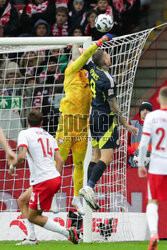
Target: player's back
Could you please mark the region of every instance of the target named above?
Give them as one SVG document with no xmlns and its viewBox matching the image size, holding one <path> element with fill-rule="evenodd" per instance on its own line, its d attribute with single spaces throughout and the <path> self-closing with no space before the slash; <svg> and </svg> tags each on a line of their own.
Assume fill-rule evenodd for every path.
<svg viewBox="0 0 167 250">
<path fill-rule="evenodd" d="M 18 140 L 18 147 L 23 146 L 27 147 L 28 151 L 27 152 L 27 157 L 31 175 L 30 178 L 30 184 L 33 185 L 46 180 L 54 178 L 60 175 L 56 168 L 54 164 L 54 160 L 55 150 L 59 148 L 58 147 L 55 139 L 47 132 L 41 128 L 39 127 L 32 127 L 27 129 L 20 132 Z"/>
<path fill-rule="evenodd" d="M 151 135 L 152 143 L 152 150 L 150 167 L 149 172 L 151 172 L 157 174 L 167 174 L 167 124 L 167 110 L 160 109 L 162 110 L 157 110 L 149 113 L 146 117 L 144 124 L 143 132 Z"/>
<path fill-rule="evenodd" d="M 92 94 L 92 108 L 96 110 L 102 111 L 106 113 L 110 113 L 111 112 L 109 104 L 107 98 L 112 95 L 114 98 L 116 95 L 116 86 L 111 75 L 107 72 L 109 71 L 105 71 L 96 66 L 91 60 L 85 67 L 89 72 L 89 77 Z"/>
</svg>

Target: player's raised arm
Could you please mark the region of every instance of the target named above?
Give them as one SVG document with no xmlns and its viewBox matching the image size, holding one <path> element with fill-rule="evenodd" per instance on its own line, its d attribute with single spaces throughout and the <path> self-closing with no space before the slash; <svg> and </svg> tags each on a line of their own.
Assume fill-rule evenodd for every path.
<svg viewBox="0 0 167 250">
<path fill-rule="evenodd" d="M 105 35 L 100 39 L 89 47 L 89 48 L 85 50 L 85 52 L 81 55 L 68 67 L 70 71 L 74 71 L 72 72 L 78 71 L 85 65 L 88 60 L 102 44 L 103 43 L 107 41 L 112 39 L 112 38 L 111 34 L 107 34 Z M 76 47 L 73 48 L 74 52 L 76 56 L 77 54 Z"/>
<path fill-rule="evenodd" d="M 133 126 L 128 124 L 126 120 L 124 118 L 120 109 L 118 105 L 115 97 L 111 98 L 113 99 L 108 99 L 108 102 L 110 106 L 111 111 L 117 116 L 119 121 L 124 127 L 125 129 L 126 127 L 127 131 L 131 133 L 135 136 L 137 135 L 137 128 L 136 128 Z"/>
</svg>

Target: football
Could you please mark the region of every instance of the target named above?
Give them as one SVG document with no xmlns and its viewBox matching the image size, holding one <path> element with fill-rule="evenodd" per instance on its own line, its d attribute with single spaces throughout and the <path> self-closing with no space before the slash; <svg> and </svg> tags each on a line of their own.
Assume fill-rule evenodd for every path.
<svg viewBox="0 0 167 250">
<path fill-rule="evenodd" d="M 101 14 L 97 16 L 95 20 L 95 26 L 98 31 L 103 32 L 107 32 L 111 30 L 114 24 L 113 19 L 110 15 L 106 14 Z"/>
</svg>

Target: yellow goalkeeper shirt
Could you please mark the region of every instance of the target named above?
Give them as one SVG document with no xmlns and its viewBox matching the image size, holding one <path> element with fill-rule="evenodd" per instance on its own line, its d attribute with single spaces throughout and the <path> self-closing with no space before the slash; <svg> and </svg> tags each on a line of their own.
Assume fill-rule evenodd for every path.
<svg viewBox="0 0 167 250">
<path fill-rule="evenodd" d="M 60 111 L 64 114 L 66 114 L 71 115 L 69 114 L 75 115 L 79 114 L 80 115 L 85 115 L 89 114 L 89 112 L 91 101 L 91 92 L 88 77 L 88 73 L 86 70 L 82 69 L 85 64 L 87 61 L 97 49 L 99 47 L 95 44 L 93 44 L 76 60 L 70 65 L 66 68 L 65 72 L 64 87 L 65 93 L 65 97 L 61 100 L 60 107 Z"/>
</svg>

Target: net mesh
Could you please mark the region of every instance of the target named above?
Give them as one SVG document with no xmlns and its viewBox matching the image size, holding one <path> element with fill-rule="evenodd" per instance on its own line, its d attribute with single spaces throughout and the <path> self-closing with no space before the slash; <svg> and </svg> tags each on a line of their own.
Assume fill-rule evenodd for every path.
<svg viewBox="0 0 167 250">
<path fill-rule="evenodd" d="M 64 46 L 0 46 L 0 126 L 4 131 L 13 150 L 16 151 L 17 139 L 19 132 L 23 129 L 27 127 L 26 121 L 26 117 L 29 111 L 35 107 L 41 109 L 44 115 L 44 121 L 43 128 L 55 137 L 56 131 L 60 114 L 59 111 L 60 100 L 64 97 L 63 83 L 64 77 L 64 71 L 71 56 L 71 51 Z M 120 147 L 115 151 L 113 161 L 104 174 L 96 186 L 95 191 L 97 200 L 100 206 L 100 210 L 94 214 L 93 227 L 94 240 L 104 240 L 113 241 L 132 240 L 133 236 L 129 225 L 127 213 L 126 182 L 126 161 L 127 135 L 123 127 L 119 125 Z M 101 48 L 106 50 L 110 54 L 112 65 L 109 71 L 117 85 L 117 100 L 124 117 L 128 120 L 132 92 L 138 61 L 142 52 L 143 47 L 151 30 L 147 30 L 141 32 L 122 37 L 114 38 L 113 40 L 102 45 Z M 10 177 L 8 174 L 8 167 L 4 151 L 0 147 L 0 212 L 19 212 L 17 201 L 18 196 L 29 187 L 29 173 L 27 160 L 17 168 L 17 177 Z M 60 191 L 56 196 L 57 202 L 60 212 L 76 211 L 71 204 L 73 194 L 73 183 L 72 179 L 73 165 L 71 150 L 62 172 L 62 185 Z"/>
<path fill-rule="evenodd" d="M 119 135 L 120 147 L 115 150 L 113 162 L 108 167 L 104 174 L 95 188 L 96 196 L 100 206 L 100 212 L 95 220 L 96 222 L 93 229 L 93 239 L 103 241 L 103 240 L 112 241 L 124 241 L 133 240 L 133 234 L 130 223 L 129 218 L 127 214 L 128 210 L 127 197 L 126 176 L 127 160 L 127 132 L 122 125 L 118 127 Z M 130 104 L 134 81 L 138 63 L 143 47 L 151 30 L 146 30 L 148 31 L 141 32 L 124 37 L 114 39 L 106 43 L 102 46 L 111 56 L 111 62 L 110 73 L 117 85 L 117 101 L 125 119 L 128 121 L 129 117 Z"/>
</svg>

